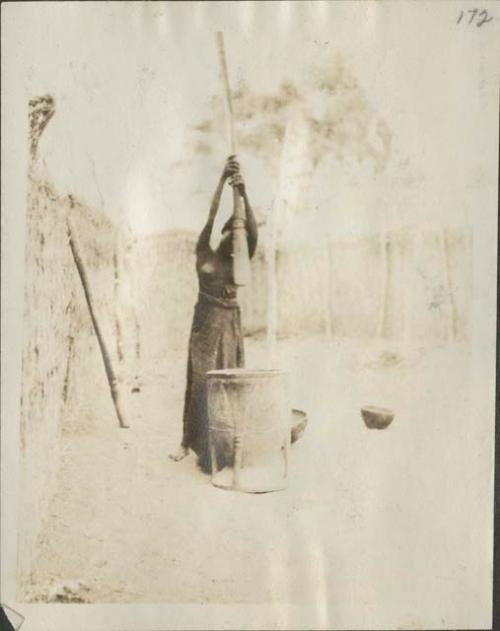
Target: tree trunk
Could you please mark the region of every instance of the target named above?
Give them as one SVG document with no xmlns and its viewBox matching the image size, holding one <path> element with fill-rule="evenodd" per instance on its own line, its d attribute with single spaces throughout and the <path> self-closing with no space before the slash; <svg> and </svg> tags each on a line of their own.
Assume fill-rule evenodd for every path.
<svg viewBox="0 0 500 631">
<path fill-rule="evenodd" d="M 378 337 L 387 337 L 389 330 L 389 321 L 388 323 L 389 314 L 390 276 L 391 272 L 390 267 L 390 246 L 388 233 L 385 229 L 381 236 L 381 249 L 382 271 L 381 301 L 380 306 L 378 328 Z"/>
<path fill-rule="evenodd" d="M 324 276 L 326 285 L 323 300 L 323 305 L 325 328 L 325 333 L 328 339 L 330 339 L 332 335 L 331 304 L 332 303 L 331 294 L 332 277 L 331 270 L 330 246 L 328 233 L 325 239 L 323 260 L 325 265 Z"/>
<path fill-rule="evenodd" d="M 279 202 L 275 199 L 269 212 L 268 219 L 268 230 L 266 250 L 267 286 L 267 338 L 268 355 L 270 366 L 274 363 L 275 358 L 278 320 L 277 272 L 276 265 L 276 244 L 277 240 L 276 229 L 276 207 Z"/>
<path fill-rule="evenodd" d="M 335 277 L 334 270 L 334 264 L 333 245 L 332 240 L 330 235 L 328 235 L 327 250 L 328 274 L 328 303 L 329 309 L 330 335 L 333 335 L 334 327 L 334 317 L 335 309 L 334 300 L 335 296 L 334 287 L 334 281 Z"/>
</svg>

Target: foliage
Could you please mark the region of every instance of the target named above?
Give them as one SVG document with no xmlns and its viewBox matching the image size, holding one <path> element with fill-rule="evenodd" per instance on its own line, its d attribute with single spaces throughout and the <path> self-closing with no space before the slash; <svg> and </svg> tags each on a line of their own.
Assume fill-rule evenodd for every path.
<svg viewBox="0 0 500 631">
<path fill-rule="evenodd" d="M 301 84 L 285 79 L 274 93 L 259 93 L 254 91 L 243 81 L 233 93 L 233 108 L 238 147 L 262 160 L 274 170 L 279 162 L 287 121 L 299 112 L 308 125 L 310 159 L 314 169 L 323 160 L 329 157 L 341 160 L 371 161 L 377 173 L 385 168 L 390 153 L 391 136 L 387 123 L 372 111 L 365 94 L 345 62 L 339 57 L 327 67 L 313 69 L 305 83 Z M 223 98 L 218 95 L 211 100 L 211 116 L 193 127 L 195 138 L 193 148 L 196 153 L 209 153 L 225 140 L 225 116 Z"/>
</svg>

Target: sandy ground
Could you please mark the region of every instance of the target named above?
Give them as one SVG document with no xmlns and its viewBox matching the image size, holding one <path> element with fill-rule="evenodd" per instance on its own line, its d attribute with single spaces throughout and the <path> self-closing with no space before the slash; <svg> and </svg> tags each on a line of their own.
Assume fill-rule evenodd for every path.
<svg viewBox="0 0 500 631">
<path fill-rule="evenodd" d="M 293 405 L 308 412 L 309 424 L 304 437 L 292 447 L 289 489 L 260 496 L 219 490 L 196 467 L 193 455 L 176 464 L 166 456 L 180 441 L 185 356 L 176 358 L 168 374 L 143 375 L 141 392 L 129 395 L 127 406 L 132 426 L 129 430 L 118 429 L 114 418 L 103 418 L 87 425 L 74 417 L 63 437 L 64 449 L 59 491 L 54 498 L 33 581 L 32 599 L 46 598 L 53 584 L 76 579 L 87 587 L 82 596 L 87 602 L 203 602 L 222 603 L 313 602 L 327 619 L 326 606 L 333 608 L 336 624 L 377 620 L 383 611 L 385 623 L 418 625 L 423 616 L 441 626 L 459 620 L 463 629 L 487 596 L 489 542 L 484 541 L 485 493 L 488 489 L 489 461 L 481 457 L 484 429 L 477 429 L 469 415 L 467 350 L 459 346 L 437 349 L 430 354 L 412 352 L 410 360 L 387 354 L 381 346 L 317 339 L 280 341 L 279 360 L 291 370 Z M 393 424 L 384 431 L 368 430 L 359 417 L 362 404 L 389 406 L 397 412 Z M 262 365 L 264 342 L 247 340 L 247 366 Z M 97 387 L 95 393 L 81 393 L 82 398 L 105 396 Z"/>
</svg>

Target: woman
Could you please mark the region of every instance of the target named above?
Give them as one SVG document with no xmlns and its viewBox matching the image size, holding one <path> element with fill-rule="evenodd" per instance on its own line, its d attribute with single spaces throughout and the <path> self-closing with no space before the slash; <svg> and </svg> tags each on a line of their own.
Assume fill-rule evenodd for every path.
<svg viewBox="0 0 500 631">
<path fill-rule="evenodd" d="M 198 461 L 203 470 L 210 471 L 210 459 L 208 443 L 208 415 L 205 385 L 207 372 L 216 369 L 244 367 L 244 352 L 240 310 L 237 300 L 237 289 L 232 280 L 232 248 L 231 219 L 223 226 L 221 240 L 216 250 L 211 249 L 210 240 L 224 185 L 228 179 L 233 187 L 237 187 L 244 201 L 249 257 L 253 257 L 257 244 L 257 226 L 248 198 L 236 156 L 230 156 L 226 163 L 212 201 L 207 222 L 199 237 L 196 248 L 196 267 L 199 284 L 199 293 L 191 330 L 183 421 L 183 438 L 179 451 L 170 457 L 177 462 L 187 456 L 190 448 L 198 455 Z"/>
</svg>

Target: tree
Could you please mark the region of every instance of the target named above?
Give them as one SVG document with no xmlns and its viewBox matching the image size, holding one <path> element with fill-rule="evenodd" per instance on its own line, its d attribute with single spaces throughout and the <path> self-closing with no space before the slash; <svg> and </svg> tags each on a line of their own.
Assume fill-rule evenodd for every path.
<svg viewBox="0 0 500 631">
<path fill-rule="evenodd" d="M 340 164 L 352 162 L 371 162 L 374 174 L 385 170 L 391 152 L 391 133 L 384 120 L 372 110 L 361 87 L 343 59 L 339 56 L 329 65 L 313 68 L 302 84 L 285 79 L 275 93 L 258 93 L 242 82 L 233 94 L 233 109 L 237 142 L 239 150 L 261 162 L 278 183 L 268 207 L 266 256 L 268 264 L 268 338 L 270 345 L 275 341 L 277 325 L 276 251 L 282 239 L 286 238 L 282 226 L 300 222 L 301 214 L 298 201 L 311 184 L 319 165 L 327 163 L 332 170 Z M 225 140 L 224 106 L 222 97 L 214 96 L 211 101 L 211 115 L 192 128 L 192 150 L 198 154 L 222 153 Z"/>
</svg>

